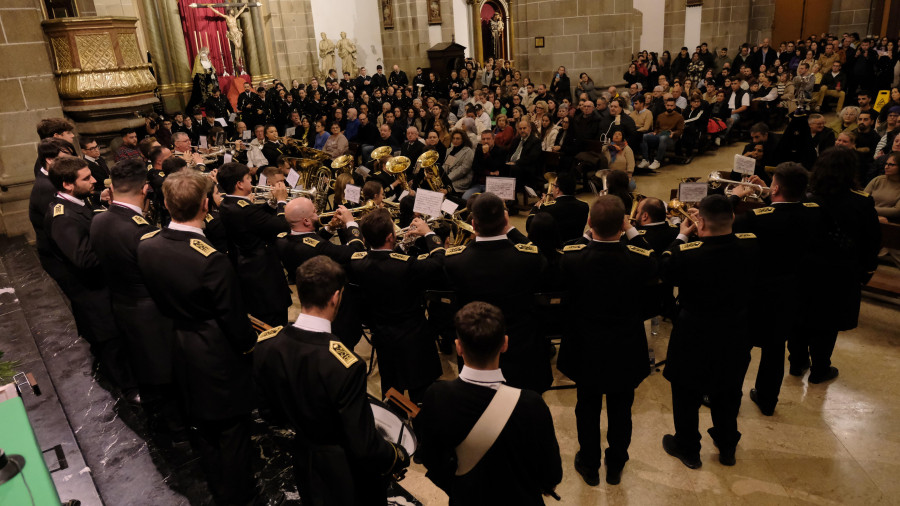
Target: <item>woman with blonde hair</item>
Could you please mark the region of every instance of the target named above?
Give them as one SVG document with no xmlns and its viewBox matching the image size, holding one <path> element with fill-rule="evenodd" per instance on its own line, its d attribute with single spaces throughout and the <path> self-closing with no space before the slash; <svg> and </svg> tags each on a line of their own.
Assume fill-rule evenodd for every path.
<svg viewBox="0 0 900 506">
<path fill-rule="evenodd" d="M 451 137 L 448 131 L 446 122 L 441 118 L 435 118 L 433 129 L 437 133 L 441 143 L 443 144 L 445 148 L 450 147 Z"/>
<path fill-rule="evenodd" d="M 345 198 L 345 190 L 347 185 L 353 183 L 353 176 L 348 173 L 340 173 L 335 180 L 335 192 L 333 198 L 333 209 L 340 205 L 348 206 L 348 202 Z"/>
</svg>

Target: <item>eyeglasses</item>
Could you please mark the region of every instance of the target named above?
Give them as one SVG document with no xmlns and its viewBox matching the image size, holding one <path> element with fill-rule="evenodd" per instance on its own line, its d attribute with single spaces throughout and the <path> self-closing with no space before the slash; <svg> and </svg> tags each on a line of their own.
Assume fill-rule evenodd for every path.
<svg viewBox="0 0 900 506">
<path fill-rule="evenodd" d="M 885 167 L 896 167 L 900 166 L 900 164 L 894 163 L 887 163 L 886 162 Z"/>
<path fill-rule="evenodd" d="M 94 146 L 85 147 L 84 150 L 88 151 L 92 150 L 99 149 L 99 147 L 98 145 L 94 145 Z"/>
</svg>

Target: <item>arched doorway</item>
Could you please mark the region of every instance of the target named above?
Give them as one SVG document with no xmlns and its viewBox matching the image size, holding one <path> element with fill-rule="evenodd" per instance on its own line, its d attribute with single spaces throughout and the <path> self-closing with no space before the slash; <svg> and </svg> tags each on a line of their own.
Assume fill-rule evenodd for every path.
<svg viewBox="0 0 900 506">
<path fill-rule="evenodd" d="M 510 23 L 508 5 L 505 0 L 482 0 L 479 19 L 481 26 L 481 43 L 482 50 L 481 61 L 486 61 L 490 58 L 501 58 L 505 60 L 510 59 Z"/>
</svg>

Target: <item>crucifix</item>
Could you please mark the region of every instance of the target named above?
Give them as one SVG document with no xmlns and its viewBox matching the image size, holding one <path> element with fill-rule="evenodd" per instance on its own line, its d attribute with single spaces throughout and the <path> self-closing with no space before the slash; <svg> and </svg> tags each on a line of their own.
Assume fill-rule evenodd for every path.
<svg viewBox="0 0 900 506">
<path fill-rule="evenodd" d="M 263 4 L 259 2 L 249 3 L 206 3 L 204 4 L 192 3 L 188 6 L 194 8 L 204 7 L 209 8 L 216 15 L 225 19 L 227 27 L 227 32 L 226 36 L 231 42 L 234 48 L 233 55 L 235 75 L 238 75 L 243 69 L 243 31 L 240 27 L 238 21 L 238 17 L 246 10 L 250 7 L 259 7 Z M 221 7 L 227 9 L 227 13 L 219 12 L 215 7 Z M 220 48 L 220 54 L 222 54 L 221 47 Z"/>
</svg>

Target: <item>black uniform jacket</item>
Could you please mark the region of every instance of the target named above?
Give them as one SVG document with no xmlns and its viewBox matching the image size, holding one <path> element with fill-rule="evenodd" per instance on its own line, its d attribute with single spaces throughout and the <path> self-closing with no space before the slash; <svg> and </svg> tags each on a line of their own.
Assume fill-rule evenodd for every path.
<svg viewBox="0 0 900 506">
<path fill-rule="evenodd" d="M 304 504 L 331 505 L 379 504 L 384 504 L 386 492 L 383 484 L 379 488 L 379 477 L 389 471 L 394 463 L 395 452 L 391 444 L 384 440 L 376 430 L 372 411 L 366 395 L 366 363 L 329 333 L 313 332 L 287 325 L 262 334 L 254 352 L 254 378 L 259 394 L 273 417 L 290 425 L 296 432 L 295 471 Z"/>
<path fill-rule="evenodd" d="M 320 233 L 312 232 L 294 235 L 286 232 L 279 233 L 276 245 L 280 259 L 287 272 L 289 283 L 294 284 L 297 268 L 307 260 L 319 255 L 325 255 L 346 268 L 353 254 L 366 249 L 357 226 L 348 227 L 348 233 L 339 234 L 344 243 L 340 245 L 332 243 L 322 227 Z M 362 337 L 362 308 L 366 301 L 360 301 L 359 288 L 352 285 L 346 285 L 335 320 L 332 325 L 332 332 L 352 350 Z"/>
<path fill-rule="evenodd" d="M 567 326 L 558 361 L 559 370 L 580 384 L 594 384 L 606 391 L 634 390 L 649 373 L 647 363 L 648 349 L 640 302 L 642 292 L 657 284 L 657 255 L 651 250 L 618 242 L 610 243 L 593 241 L 587 245 L 567 245 L 560 261 L 561 276 L 569 292 Z"/>
<path fill-rule="evenodd" d="M 203 235 L 166 228 L 144 236 L 138 247 L 138 265 L 151 295 L 162 313 L 174 321 L 176 339 L 174 372 L 176 381 L 180 385 L 189 415 L 194 419 L 217 420 L 248 413 L 254 408 L 251 372 L 252 366 L 251 352 L 256 341 L 256 336 L 249 324 L 234 269 L 225 254 L 217 251 Z"/>
<path fill-rule="evenodd" d="M 697 241 L 684 244 L 678 239 L 660 258 L 661 279 L 679 288 L 677 312 L 670 339 L 664 376 L 671 382 L 707 393 L 728 389 L 739 388 L 750 359 L 749 328 L 749 303 L 756 292 L 753 275 L 735 279 L 728 275 L 737 266 L 751 274 L 759 271 L 757 242 L 754 234 L 727 235 L 704 237 Z"/>
<path fill-rule="evenodd" d="M 372 331 L 373 343 L 377 350 L 383 384 L 393 386 L 401 391 L 430 384 L 441 375 L 442 370 L 435 343 L 436 335 L 426 321 L 424 307 L 424 288 L 441 275 L 441 264 L 437 257 L 443 255 L 443 250 L 439 248 L 436 252 L 415 257 L 385 250 L 355 253 L 349 267 L 350 280 L 360 287 L 365 310 L 364 319 Z M 426 244 L 435 245 L 430 240 Z"/>
<path fill-rule="evenodd" d="M 47 255 L 50 251 L 49 243 L 45 229 L 45 218 L 51 202 L 55 200 L 56 190 L 49 177 L 38 170 L 35 176 L 35 181 L 30 195 L 28 211 L 28 216 L 36 235 L 36 247 L 38 251 L 42 256 Z"/>
<path fill-rule="evenodd" d="M 112 204 L 107 212 L 98 214 L 91 223 L 91 238 L 92 246 L 100 260 L 106 283 L 110 289 L 114 316 L 127 341 L 131 367 L 140 384 L 164 384 L 172 381 L 172 360 L 174 348 L 174 330 L 172 320 L 162 315 L 148 292 L 137 263 L 137 250 L 141 237 L 156 230 L 140 214 L 123 206 Z"/>
<path fill-rule="evenodd" d="M 104 281 L 99 258 L 91 245 L 90 231 L 91 221 L 96 213 L 87 205 L 80 205 L 55 195 L 47 208 L 44 227 L 49 251 L 42 263 L 45 269 L 57 282 L 69 299 L 81 309 L 75 309 L 75 316 L 83 319 L 78 322 L 80 332 L 91 342 L 106 342 L 119 337 L 119 332 L 112 316 L 109 291 Z"/>
<path fill-rule="evenodd" d="M 536 246 L 525 244 L 514 244 L 508 239 L 486 241 L 475 241 L 466 246 L 450 248 L 445 255 L 444 270 L 450 289 L 457 293 L 459 307 L 476 300 L 486 302 L 499 307 L 505 316 L 509 341 L 508 351 L 501 355 L 500 366 L 509 385 L 542 392 L 549 387 L 552 377 L 546 343 L 537 331 L 534 295 L 547 285 L 547 262 L 544 256 L 539 254 Z"/>
<path fill-rule="evenodd" d="M 237 270 L 244 298 L 244 305 L 250 314 L 266 314 L 289 307 L 292 303 L 289 289 L 274 243 L 278 234 L 282 232 L 287 232 L 290 228 L 283 216 L 285 204 L 279 204 L 275 210 L 265 204 L 253 204 L 247 199 L 226 195 L 223 200 L 219 209 L 220 218 L 225 226 L 229 245 L 229 254 Z"/>
<path fill-rule="evenodd" d="M 585 202 L 579 200 L 574 196 L 564 195 L 557 198 L 554 203 L 543 205 L 539 208 L 536 207 L 532 209 L 526 221 L 526 229 L 530 228 L 531 217 L 538 212 L 544 212 L 553 216 L 556 222 L 561 238 L 564 243 L 578 238 L 583 235 L 586 226 L 590 206 Z"/>
<path fill-rule="evenodd" d="M 820 205 L 825 222 L 827 247 L 823 253 L 815 255 L 818 276 L 814 276 L 812 305 L 822 309 L 813 316 L 828 319 L 830 326 L 842 331 L 855 328 L 858 323 L 862 284 L 867 283 L 877 268 L 877 255 L 881 245 L 881 229 L 874 206 L 874 199 L 868 194 L 860 191 L 848 190 L 835 197 L 826 199 L 813 196 L 813 200 Z"/>
<path fill-rule="evenodd" d="M 476 466 L 464 476 L 456 477 L 456 461 L 455 448 L 464 440 L 495 394 L 495 390 L 456 379 L 452 381 L 440 381 L 427 390 L 420 414 L 415 419 L 415 427 L 420 446 L 417 455 L 428 470 L 427 476 L 448 494 L 452 505 L 485 505 L 492 504 L 539 505 L 544 504 L 541 493 L 553 490 L 562 478 L 561 458 L 550 411 L 538 393 L 523 390 L 510 418 L 495 442 Z"/>
<path fill-rule="evenodd" d="M 669 248 L 669 247 L 676 238 L 679 232 L 679 228 L 670 224 L 669 222 L 665 221 L 657 224 L 639 225 L 635 226 L 639 233 L 646 241 L 650 248 L 659 255 Z"/>
<path fill-rule="evenodd" d="M 763 268 L 753 275 L 758 276 L 759 300 L 765 300 L 766 318 L 751 318 L 751 323 L 761 324 L 759 328 L 753 328 L 753 344 L 761 346 L 770 343 L 776 346 L 783 346 L 784 341 L 812 307 L 807 307 L 806 303 L 810 301 L 813 278 L 824 274 L 814 272 L 815 256 L 824 249 L 824 232 L 821 210 L 817 203 L 785 202 L 751 210 L 735 219 L 734 231 L 753 233 L 757 238 Z"/>
</svg>

